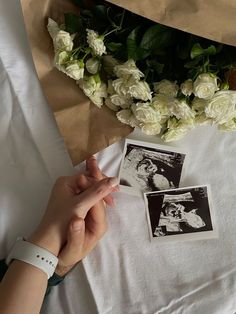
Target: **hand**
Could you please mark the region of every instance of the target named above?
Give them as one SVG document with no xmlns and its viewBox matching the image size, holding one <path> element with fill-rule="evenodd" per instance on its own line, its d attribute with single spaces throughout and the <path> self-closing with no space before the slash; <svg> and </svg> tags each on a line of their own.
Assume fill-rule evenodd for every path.
<svg viewBox="0 0 236 314">
<path fill-rule="evenodd" d="M 110 194 L 118 184 L 117 178 L 106 178 L 97 182 L 93 181 L 89 188 L 82 192 L 80 188 L 81 180 L 84 181 L 85 176 L 81 174 L 69 177 L 63 177 L 58 179 L 55 184 L 52 191 L 46 212 L 38 228 L 29 239 L 29 241 L 34 243 L 47 249 L 57 256 L 64 245 L 65 245 L 67 237 L 67 230 L 73 217 L 79 217 L 84 219 L 91 208 Z"/>
<path fill-rule="evenodd" d="M 56 269 L 56 273 L 60 276 L 64 276 L 81 260 L 94 248 L 101 237 L 103 236 L 107 229 L 107 225 L 105 209 L 103 200 L 101 201 L 94 206 L 93 206 L 87 214 L 85 221 L 78 218 L 74 218 L 71 222 L 70 226 L 68 230 L 67 243 L 58 256 L 59 262 Z M 105 177 L 100 170 L 94 157 L 92 157 L 87 160 L 86 164 L 87 172 L 87 176 L 81 176 L 77 183 L 80 190 L 85 190 L 89 188 L 95 181 L 103 179 Z M 114 205 L 114 201 L 111 195 L 107 195 L 104 199 L 108 205 Z M 119 187 L 117 187 L 112 191 L 117 191 Z"/>
</svg>

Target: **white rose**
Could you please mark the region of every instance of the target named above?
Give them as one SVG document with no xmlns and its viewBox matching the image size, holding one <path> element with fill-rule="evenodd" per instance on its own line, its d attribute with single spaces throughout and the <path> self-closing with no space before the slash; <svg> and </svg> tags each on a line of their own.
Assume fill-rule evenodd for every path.
<svg viewBox="0 0 236 314">
<path fill-rule="evenodd" d="M 84 74 L 84 65 L 83 61 L 79 60 L 75 60 L 77 61 L 72 61 L 65 69 L 65 73 L 70 77 L 75 80 L 79 80 L 79 79 L 83 78 Z"/>
<path fill-rule="evenodd" d="M 152 96 L 152 94 L 149 86 L 147 82 L 141 81 L 137 82 L 136 81 L 133 85 L 129 86 L 128 92 L 130 96 L 136 99 L 142 100 L 145 101 L 151 100 Z"/>
<path fill-rule="evenodd" d="M 100 88 L 101 84 L 101 81 L 99 76 L 97 75 L 93 75 L 95 76 L 85 77 L 81 82 L 80 80 L 79 85 L 83 90 L 86 96 L 90 97 L 96 90 Z"/>
<path fill-rule="evenodd" d="M 192 109 L 196 111 L 199 114 L 203 113 L 205 111 L 206 103 L 207 105 L 207 100 L 196 97 L 195 97 L 192 102 Z"/>
<path fill-rule="evenodd" d="M 179 140 L 185 136 L 189 130 L 193 129 L 195 125 L 194 119 L 180 120 L 179 121 L 175 118 L 171 118 L 168 120 L 167 127 L 167 131 L 162 135 L 162 139 L 166 142 L 175 141 Z"/>
<path fill-rule="evenodd" d="M 227 91 L 220 91 L 216 93 L 215 94 L 208 102 L 205 109 L 205 113 L 207 117 L 214 119 L 215 122 L 219 124 L 223 124 L 228 122 L 234 118 L 236 117 L 236 91 L 229 91 L 225 90 Z"/>
<path fill-rule="evenodd" d="M 187 119 L 194 118 L 195 114 L 195 113 L 189 106 L 186 102 L 185 100 L 172 99 L 169 103 L 168 106 L 170 113 L 176 117 L 178 119 Z"/>
<path fill-rule="evenodd" d="M 219 125 L 219 129 L 223 131 L 236 131 L 236 119 L 233 119 L 229 121 L 228 122 L 221 125 Z"/>
<path fill-rule="evenodd" d="M 115 111 L 115 112 L 119 110 L 119 107 L 118 107 L 112 103 L 110 98 L 106 98 L 105 101 L 105 105 L 110 109 L 113 111 Z"/>
<path fill-rule="evenodd" d="M 187 79 L 186 81 L 181 84 L 180 88 L 182 93 L 186 96 L 190 96 L 193 92 L 193 81 L 191 79 Z"/>
<path fill-rule="evenodd" d="M 59 26 L 58 25 L 53 19 L 49 18 L 48 19 L 48 23 L 47 28 L 50 35 L 53 40 L 54 38 L 60 30 Z"/>
<path fill-rule="evenodd" d="M 106 84 L 102 82 L 98 88 L 94 91 L 92 95 L 89 96 L 90 100 L 98 107 L 99 107 L 100 109 L 104 102 L 104 98 L 108 97 L 107 96 L 107 89 Z"/>
<path fill-rule="evenodd" d="M 194 82 L 193 87 L 193 92 L 195 96 L 199 98 L 208 99 L 212 98 L 216 91 L 220 89 L 218 88 L 217 83 L 217 78 L 215 75 L 208 73 L 203 73 L 205 74 L 200 74 Z"/>
<path fill-rule="evenodd" d="M 199 113 L 196 117 L 195 115 L 195 123 L 199 125 L 212 124 L 213 124 L 213 120 L 212 119 L 207 117 L 204 112 L 200 114 Z"/>
<path fill-rule="evenodd" d="M 87 42 L 89 46 L 92 50 L 94 54 L 98 56 L 103 56 L 101 55 L 106 54 L 106 48 L 103 41 L 104 37 L 103 36 L 99 36 L 99 34 L 93 30 L 89 29 L 87 29 Z"/>
<path fill-rule="evenodd" d="M 126 124 L 131 125 L 129 126 L 133 127 L 137 126 L 138 123 L 131 110 L 129 109 L 124 109 L 120 111 L 116 114 L 118 120 L 123 123 Z"/>
<path fill-rule="evenodd" d="M 133 104 L 131 108 L 134 115 L 137 120 L 144 123 L 154 123 L 159 122 L 161 121 L 161 117 L 159 112 L 153 109 L 149 102 L 145 103 L 139 103 Z"/>
<path fill-rule="evenodd" d="M 128 87 L 129 87 L 127 83 L 127 80 L 124 80 L 123 78 L 119 78 L 115 80 L 113 80 L 112 85 L 116 93 L 121 96 L 125 96 L 126 98 L 128 91 Z"/>
<path fill-rule="evenodd" d="M 142 123 L 138 126 L 141 128 L 142 132 L 148 135 L 155 135 L 160 134 L 162 127 L 160 123 L 156 122 L 157 123 Z"/>
<path fill-rule="evenodd" d="M 99 70 L 100 66 L 100 61 L 96 58 L 91 58 L 87 60 L 86 63 L 86 68 L 88 72 L 92 74 L 96 74 Z"/>
<path fill-rule="evenodd" d="M 135 80 L 139 80 L 142 77 L 144 77 L 144 74 L 137 68 L 135 63 L 134 60 L 130 59 L 128 61 L 120 65 L 115 66 L 114 71 L 114 73 L 118 76 L 116 77 L 123 78 L 129 78 L 131 75 Z"/>
<path fill-rule="evenodd" d="M 54 47 L 55 51 L 62 50 L 68 51 L 72 51 L 73 47 L 73 41 L 71 35 L 67 32 L 60 30 L 53 39 Z"/>
<path fill-rule="evenodd" d="M 172 82 L 168 80 L 165 79 L 161 81 L 153 84 L 154 86 L 154 91 L 157 93 L 163 94 L 169 96 L 176 97 L 179 89 L 178 84 L 177 86 L 176 82 Z"/>
<path fill-rule="evenodd" d="M 65 73 L 65 66 L 63 66 L 67 63 L 65 62 L 68 62 L 70 58 L 69 54 L 65 51 L 59 52 L 61 51 L 57 51 L 55 54 L 54 60 L 54 64 L 58 70 L 59 70 Z"/>
<path fill-rule="evenodd" d="M 169 97 L 165 95 L 161 94 L 156 94 L 154 98 L 152 100 L 152 106 L 155 110 L 159 112 L 161 116 L 161 124 L 165 123 L 166 121 L 170 116 L 170 112 L 168 108 Z"/>
<path fill-rule="evenodd" d="M 115 66 L 119 65 L 119 61 L 112 56 L 110 55 L 104 55 L 102 58 L 102 62 L 103 68 L 106 73 L 111 76 L 114 75 L 114 70 Z"/>
<path fill-rule="evenodd" d="M 131 106 L 132 102 L 132 100 L 131 99 L 124 96 L 121 96 L 117 94 L 114 94 L 110 96 L 110 99 L 113 104 L 124 109 L 129 108 Z"/>
<path fill-rule="evenodd" d="M 99 108 L 101 108 L 104 103 L 104 99 L 96 94 L 95 92 L 94 94 L 89 97 L 92 102 Z"/>
</svg>

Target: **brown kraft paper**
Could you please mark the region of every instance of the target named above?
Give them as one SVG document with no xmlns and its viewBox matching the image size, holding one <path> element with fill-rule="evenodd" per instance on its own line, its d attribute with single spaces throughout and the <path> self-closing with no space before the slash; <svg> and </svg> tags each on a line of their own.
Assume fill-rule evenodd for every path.
<svg viewBox="0 0 236 314">
<path fill-rule="evenodd" d="M 168 26 L 203 37 L 219 42 L 231 45 L 236 46 L 236 28 L 235 24 L 236 8 L 236 0 L 108 0 L 112 3 L 122 7 L 128 10 L 162 24 Z"/>
</svg>

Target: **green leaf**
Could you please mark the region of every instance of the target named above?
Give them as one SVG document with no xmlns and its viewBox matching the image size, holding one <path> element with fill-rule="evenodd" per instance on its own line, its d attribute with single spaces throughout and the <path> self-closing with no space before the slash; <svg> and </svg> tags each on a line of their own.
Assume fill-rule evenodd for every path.
<svg viewBox="0 0 236 314">
<path fill-rule="evenodd" d="M 193 59 L 200 56 L 205 55 L 214 55 L 218 52 L 217 51 L 214 45 L 210 45 L 208 48 L 204 49 L 203 49 L 199 43 L 196 43 L 192 48 L 190 53 L 191 59 Z"/>
<path fill-rule="evenodd" d="M 65 31 L 70 32 L 68 33 L 72 34 L 76 33 L 80 31 L 82 27 L 82 25 L 80 17 L 72 13 L 67 13 L 64 15 L 65 21 Z"/>
<path fill-rule="evenodd" d="M 137 50 L 138 46 L 137 42 L 138 38 L 138 33 L 140 28 L 139 26 L 132 30 L 131 32 L 128 36 L 126 41 L 127 47 L 128 58 L 131 59 L 137 60 Z"/>
<path fill-rule="evenodd" d="M 123 45 L 122 43 L 110 42 L 111 43 L 107 43 L 106 46 L 108 49 L 109 50 L 112 52 L 114 52 L 120 49 Z"/>
<path fill-rule="evenodd" d="M 159 24 L 158 24 L 151 27 L 145 32 L 143 36 L 140 44 L 140 48 L 147 50 L 151 50 L 162 49 L 170 45 L 171 43 L 172 31 L 171 29 L 166 27 Z"/>
</svg>

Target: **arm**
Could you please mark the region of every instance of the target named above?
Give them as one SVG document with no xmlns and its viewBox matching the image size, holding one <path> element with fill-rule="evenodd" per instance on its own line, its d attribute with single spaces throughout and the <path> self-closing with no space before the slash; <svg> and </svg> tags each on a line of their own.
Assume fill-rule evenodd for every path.
<svg viewBox="0 0 236 314">
<path fill-rule="evenodd" d="M 27 240 L 45 249 L 57 256 L 63 253 L 63 247 L 69 249 L 73 243 L 77 242 L 77 261 L 82 259 L 93 247 L 99 237 L 94 229 L 88 229 L 92 226 L 86 220 L 90 210 L 97 206 L 102 210 L 103 198 L 110 194 L 114 189 L 118 182 L 114 179 L 105 179 L 92 185 L 85 191 L 81 193 L 77 181 L 81 180 L 81 176 L 76 176 L 63 178 L 59 179 L 53 189 L 47 210 L 39 226 L 32 236 Z M 0 286 L 0 313 L 8 314 L 29 314 L 39 313 L 43 300 L 47 285 L 47 277 L 45 273 L 37 268 L 21 261 L 13 261 L 10 266 Z"/>
</svg>

